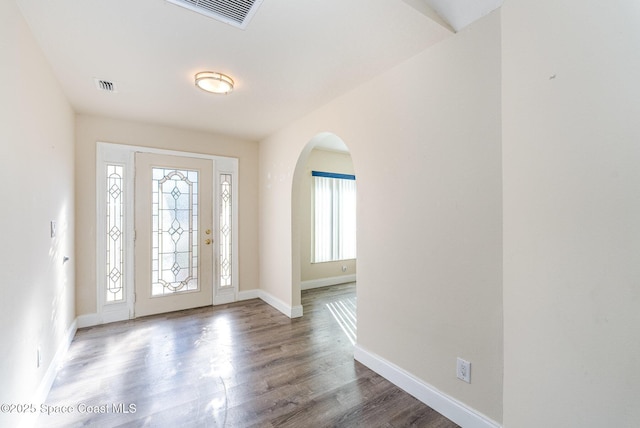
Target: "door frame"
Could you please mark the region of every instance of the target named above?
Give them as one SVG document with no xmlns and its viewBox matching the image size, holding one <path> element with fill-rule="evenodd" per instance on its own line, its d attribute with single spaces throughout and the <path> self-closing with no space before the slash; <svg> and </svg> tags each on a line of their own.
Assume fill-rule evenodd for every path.
<svg viewBox="0 0 640 428">
<path fill-rule="evenodd" d="M 147 147 L 100 142 L 96 142 L 96 149 L 96 306 L 96 320 L 99 324 L 131 319 L 135 317 L 134 311 L 135 293 L 134 274 L 135 270 L 134 245 L 135 234 L 134 223 L 135 152 L 139 152 L 207 159 L 213 161 L 213 195 L 214 253 L 213 298 L 212 305 L 230 303 L 238 300 L 239 283 L 238 236 L 238 199 L 239 179 L 237 158 Z M 108 164 L 122 165 L 124 169 L 124 182 L 123 186 L 124 198 L 124 269 L 123 274 L 125 291 L 123 300 L 118 302 L 106 302 L 106 248 L 107 242 L 106 227 L 106 188 L 107 180 L 105 172 Z M 232 277 L 231 286 L 220 288 L 219 252 L 220 231 L 217 226 L 219 222 L 220 174 L 230 174 L 232 178 L 232 265 L 231 269 Z"/>
<path fill-rule="evenodd" d="M 136 171 L 134 200 L 135 208 L 135 288 L 134 317 L 139 317 L 209 305 L 213 300 L 215 267 L 213 254 L 216 247 L 214 242 L 213 190 L 214 164 L 208 159 L 135 152 Z M 170 287 L 181 283 L 184 289 L 172 292 Z M 114 178 L 111 183 L 118 183 Z"/>
</svg>

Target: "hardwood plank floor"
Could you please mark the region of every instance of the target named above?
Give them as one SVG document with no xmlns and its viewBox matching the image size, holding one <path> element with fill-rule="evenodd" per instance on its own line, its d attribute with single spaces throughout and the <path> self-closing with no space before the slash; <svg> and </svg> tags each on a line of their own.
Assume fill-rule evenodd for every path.
<svg viewBox="0 0 640 428">
<path fill-rule="evenodd" d="M 271 427 L 407 427 L 452 428 L 456 425 L 353 359 L 353 342 L 355 335 L 355 284 L 303 291 L 304 317 L 292 320 L 260 300 L 183 311 L 79 330 L 45 404 L 51 407 L 52 415 L 41 414 L 38 423 L 43 427 Z"/>
</svg>

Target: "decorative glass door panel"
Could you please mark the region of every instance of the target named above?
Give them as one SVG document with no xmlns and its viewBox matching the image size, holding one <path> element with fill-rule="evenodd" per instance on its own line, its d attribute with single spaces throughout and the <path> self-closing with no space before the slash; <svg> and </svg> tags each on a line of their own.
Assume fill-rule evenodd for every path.
<svg viewBox="0 0 640 428">
<path fill-rule="evenodd" d="M 124 169 L 123 165 L 107 164 L 106 215 L 106 239 L 107 243 L 106 250 L 106 288 L 105 299 L 106 303 L 120 302 L 124 300 L 124 210 L 124 197 L 123 193 L 124 183 L 123 177 L 124 173 Z"/>
<path fill-rule="evenodd" d="M 136 195 L 135 199 L 136 257 L 136 292 L 135 315 L 140 316 L 208 305 L 212 304 L 213 277 L 212 212 L 212 174 L 213 166 L 211 160 L 145 153 L 137 153 L 136 158 Z"/>
<path fill-rule="evenodd" d="M 220 209 L 219 224 L 220 231 L 219 236 L 219 284 L 220 288 L 228 287 L 232 286 L 232 213 L 232 174 L 220 174 L 220 196 L 219 211 Z"/>
<path fill-rule="evenodd" d="M 197 238 L 198 230 L 198 171 L 180 170 L 152 167 L 152 296 L 162 296 L 167 294 L 193 291 L 198 289 L 198 277 L 197 273 L 198 261 L 198 242 Z"/>
</svg>

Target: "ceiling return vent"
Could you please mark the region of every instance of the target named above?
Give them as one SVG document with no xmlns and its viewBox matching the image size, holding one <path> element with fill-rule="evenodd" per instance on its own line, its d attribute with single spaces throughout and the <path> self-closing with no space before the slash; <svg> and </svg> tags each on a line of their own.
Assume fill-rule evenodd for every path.
<svg viewBox="0 0 640 428">
<path fill-rule="evenodd" d="M 263 0 L 166 0 L 169 2 L 176 5 L 184 7 L 193 11 L 242 29 L 245 29 L 251 19 Z"/>
<path fill-rule="evenodd" d="M 115 83 L 110 81 L 94 78 L 95 85 L 98 90 L 112 93 L 116 93 L 117 92 Z"/>
</svg>

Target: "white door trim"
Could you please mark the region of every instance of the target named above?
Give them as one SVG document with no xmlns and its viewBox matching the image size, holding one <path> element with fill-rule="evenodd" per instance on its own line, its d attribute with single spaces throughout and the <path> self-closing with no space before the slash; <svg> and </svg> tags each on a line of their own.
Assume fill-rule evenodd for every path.
<svg viewBox="0 0 640 428">
<path fill-rule="evenodd" d="M 213 215 L 216 220 L 219 215 L 219 202 L 220 174 L 231 174 L 233 179 L 232 194 L 232 234 L 233 238 L 232 255 L 232 285 L 223 289 L 219 288 L 219 250 L 217 246 L 220 231 L 215 227 L 214 271 L 214 292 L 212 304 L 222 304 L 237 301 L 239 285 L 238 242 L 238 195 L 239 183 L 237 158 L 130 145 L 96 142 L 96 289 L 97 295 L 95 316 L 88 314 L 84 316 L 83 326 L 101 324 L 133 318 L 134 310 L 134 270 L 134 223 L 133 219 L 134 205 L 134 186 L 135 170 L 134 153 L 139 152 L 209 159 L 214 163 L 213 195 L 214 205 Z M 102 233 L 106 228 L 106 199 L 105 195 L 106 181 L 105 168 L 107 164 L 116 164 L 124 166 L 125 218 L 125 257 L 125 268 L 123 273 L 125 282 L 125 295 L 123 302 L 107 303 L 105 298 L 106 290 L 106 233 Z"/>
</svg>

